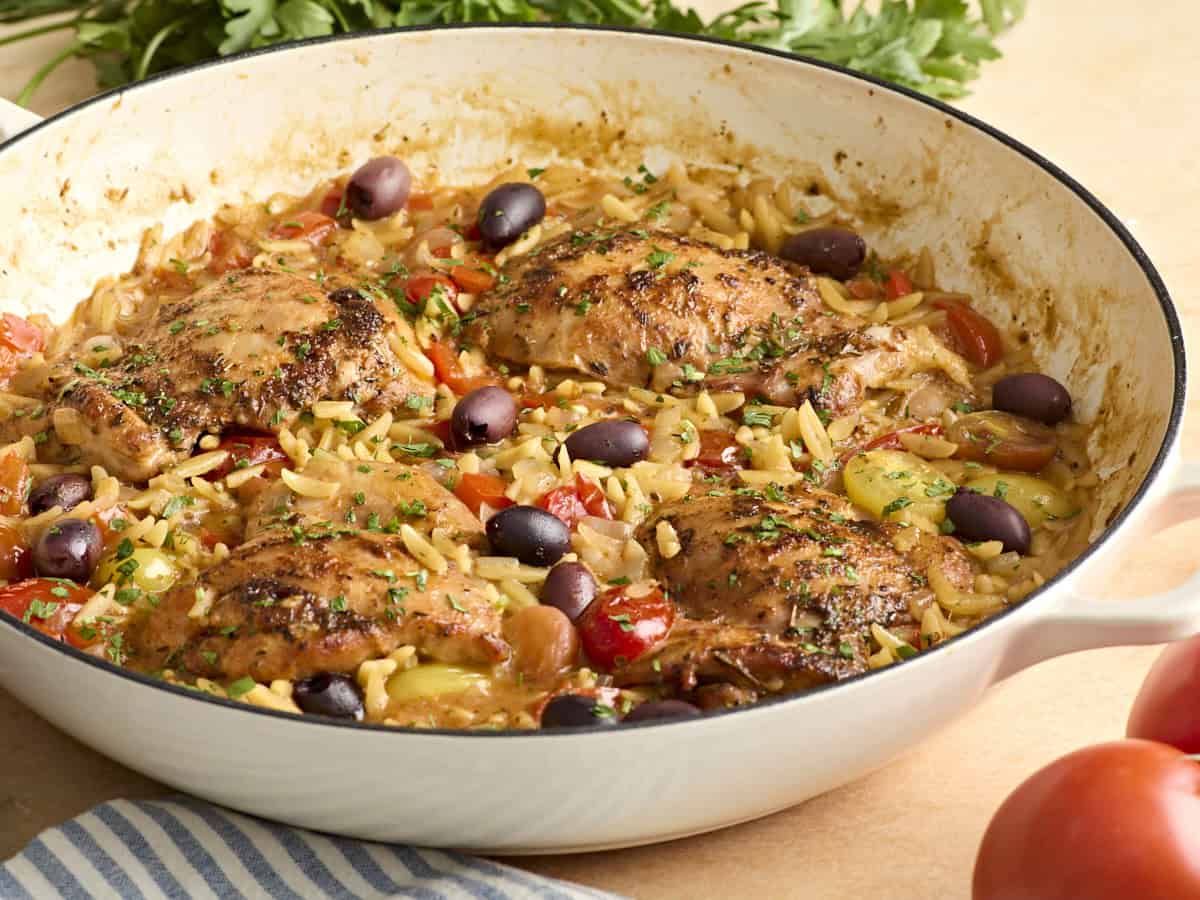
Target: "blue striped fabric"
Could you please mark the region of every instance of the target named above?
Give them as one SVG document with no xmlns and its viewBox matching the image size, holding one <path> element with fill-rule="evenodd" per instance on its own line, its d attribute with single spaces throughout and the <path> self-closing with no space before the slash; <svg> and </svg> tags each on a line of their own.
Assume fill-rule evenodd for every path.
<svg viewBox="0 0 1200 900">
<path fill-rule="evenodd" d="M 408 898 L 439 900 L 613 900 L 614 895 L 539 876 L 476 857 L 431 850 L 364 842 L 322 835 L 237 814 L 191 798 L 181 797 L 163 801 L 113 801 L 36 837 L 24 851 L 0 867 L 0 900 L 19 900 L 116 898 L 123 900 L 278 898 L 282 900 Z"/>
</svg>

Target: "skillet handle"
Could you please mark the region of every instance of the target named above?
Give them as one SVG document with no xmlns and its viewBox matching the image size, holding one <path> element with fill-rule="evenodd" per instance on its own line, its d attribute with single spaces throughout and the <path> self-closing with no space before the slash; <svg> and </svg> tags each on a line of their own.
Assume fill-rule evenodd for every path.
<svg viewBox="0 0 1200 900">
<path fill-rule="evenodd" d="M 42 121 L 40 117 L 26 109 L 0 97 L 0 144 Z"/>
<path fill-rule="evenodd" d="M 1046 617 L 1037 620 L 1005 658 L 999 677 L 1004 677 L 1041 660 L 1078 651 L 1103 647 L 1166 643 L 1200 633 L 1200 576 L 1199 572 L 1174 589 L 1159 594 L 1133 599 L 1099 600 L 1072 587 Z M 1184 462 L 1165 495 L 1158 502 L 1146 524 L 1151 534 L 1187 520 L 1200 517 L 1200 462 Z"/>
</svg>

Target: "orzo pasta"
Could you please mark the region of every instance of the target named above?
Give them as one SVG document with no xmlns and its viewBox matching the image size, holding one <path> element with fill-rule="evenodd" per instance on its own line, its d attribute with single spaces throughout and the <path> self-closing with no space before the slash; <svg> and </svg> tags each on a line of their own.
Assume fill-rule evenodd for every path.
<svg viewBox="0 0 1200 900">
<path fill-rule="evenodd" d="M 902 662 L 1021 600 L 1084 548 L 1091 523 L 1086 427 L 1071 420 L 1069 394 L 1034 368 L 1029 335 L 1008 334 L 980 314 L 928 251 L 886 261 L 809 197 L 804 183 L 687 168 L 609 175 L 566 164 L 499 172 L 490 183 L 461 188 L 416 180 L 401 161 L 385 156 L 310 193 L 222 211 L 172 238 L 148 234 L 133 272 L 103 282 L 64 325 L 6 314 L 0 324 L 0 430 L 0 609 L 75 647 L 173 683 L 268 709 L 419 727 L 490 728 L 605 725 L 741 705 Z"/>
</svg>

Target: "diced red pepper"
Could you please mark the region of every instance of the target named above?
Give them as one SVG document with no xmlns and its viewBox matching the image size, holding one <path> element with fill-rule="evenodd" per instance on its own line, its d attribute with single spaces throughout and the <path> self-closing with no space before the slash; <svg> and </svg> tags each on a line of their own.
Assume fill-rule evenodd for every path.
<svg viewBox="0 0 1200 900">
<path fill-rule="evenodd" d="M 475 515 L 479 515 L 481 507 L 485 504 L 494 511 L 513 505 L 513 501 L 504 495 L 506 486 L 503 480 L 496 476 L 482 473 L 474 474 L 467 473 L 461 476 L 454 489 L 454 493 Z"/>
<path fill-rule="evenodd" d="M 231 231 L 217 230 L 210 237 L 209 246 L 210 260 L 207 267 L 213 274 L 223 274 L 229 271 L 248 267 L 254 259 L 254 251 Z"/>
<path fill-rule="evenodd" d="M 937 423 L 927 423 L 910 426 L 892 431 L 873 439 L 865 444 L 848 452 L 842 456 L 841 461 L 842 465 L 858 454 L 878 449 L 903 449 L 903 444 L 900 438 L 901 434 L 921 434 L 938 437 L 944 433 L 943 427 Z"/>
<path fill-rule="evenodd" d="M 459 289 L 465 293 L 478 294 L 491 289 L 496 284 L 496 278 L 486 271 L 480 268 L 473 267 L 469 264 L 464 264 L 453 268 L 450 272 L 450 276 Z"/>
<path fill-rule="evenodd" d="M 418 211 L 427 211 L 433 209 L 433 199 L 431 194 L 427 193 L 412 193 L 409 198 L 407 204 L 407 209 Z"/>
<path fill-rule="evenodd" d="M 478 375 L 470 376 L 463 373 L 454 347 L 446 342 L 433 341 L 425 353 L 434 365 L 436 379 L 450 387 L 455 394 L 462 396 L 478 388 L 491 385 L 502 385 L 502 379 L 500 375 L 489 369 Z"/>
<path fill-rule="evenodd" d="M 458 287 L 450 277 L 437 273 L 430 272 L 412 275 L 405 284 L 405 295 L 409 302 L 421 309 L 432 295 L 435 305 L 439 296 L 457 310 Z"/>
</svg>

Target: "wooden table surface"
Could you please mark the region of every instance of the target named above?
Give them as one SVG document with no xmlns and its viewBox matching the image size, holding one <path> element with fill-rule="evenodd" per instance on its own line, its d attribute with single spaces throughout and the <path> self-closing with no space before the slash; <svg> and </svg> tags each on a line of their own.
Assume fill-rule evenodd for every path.
<svg viewBox="0 0 1200 900">
<path fill-rule="evenodd" d="M 886 769 L 865 779 L 773 817 L 713 834 L 648 848 L 579 856 L 520 860 L 529 869 L 640 897 L 955 898 L 968 896 L 973 855 L 990 815 L 1008 792 L 1032 771 L 1073 748 L 1120 736 L 1131 700 L 1156 648 L 1120 648 L 1083 653 L 1042 664 L 999 685 L 969 714 Z M 1191 283 L 1200 278 L 1196 215 L 1200 207 L 1200 161 L 1194 152 L 1200 136 L 1199 30 L 1191 0 L 1161 0 L 1136 17 L 1120 0 L 1032 0 L 1026 20 L 1002 41 L 1006 58 L 989 66 L 964 108 L 1035 147 L 1086 184 L 1126 222 L 1157 263 L 1181 311 L 1192 347 L 1200 317 L 1200 299 Z M 108 798 L 153 795 L 162 788 L 74 742 L 0 692 L 0 860 L 16 851 L 37 832 Z M 1183 525 L 1132 548 L 1115 594 L 1132 597 L 1175 584 L 1191 571 L 1200 525 Z M 0 93 L 11 97 L 37 66 L 64 43 L 62 34 L 0 51 Z M 48 114 L 93 91 L 89 66 L 73 62 L 47 83 L 33 105 Z M 1185 456 L 1200 457 L 1200 417 L 1192 417 L 1184 435 Z M 701 11 L 719 8 L 723 0 L 701 0 Z"/>
</svg>

